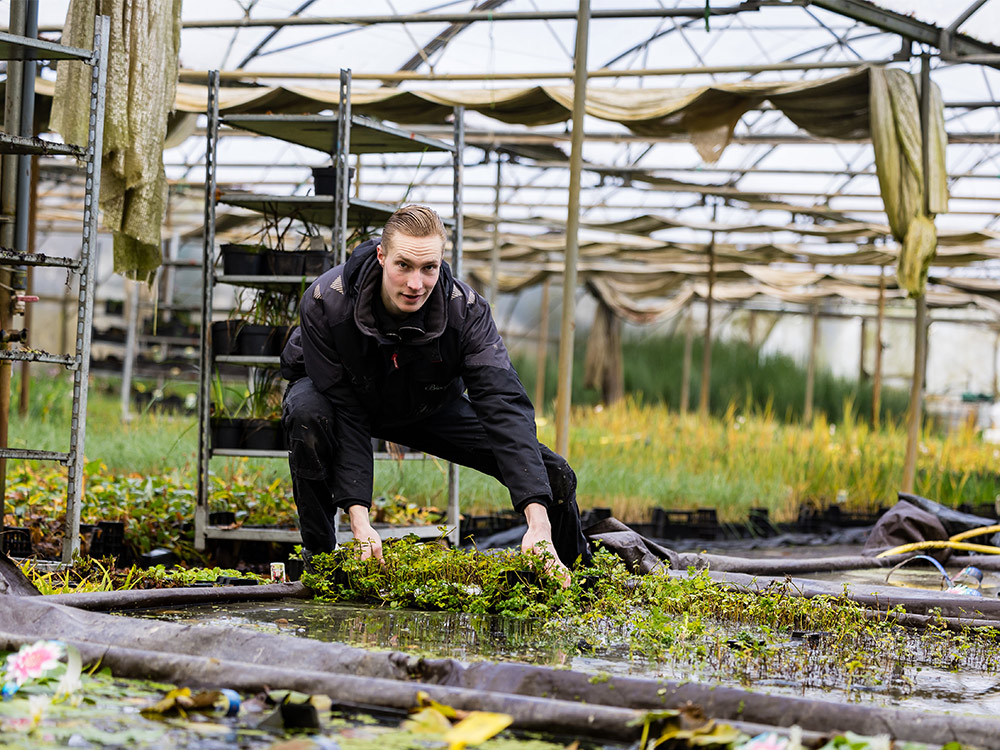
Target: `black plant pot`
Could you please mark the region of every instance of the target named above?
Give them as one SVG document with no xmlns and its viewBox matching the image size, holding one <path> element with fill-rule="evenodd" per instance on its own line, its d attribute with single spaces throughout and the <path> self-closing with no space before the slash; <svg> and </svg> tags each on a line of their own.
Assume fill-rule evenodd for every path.
<svg viewBox="0 0 1000 750">
<path fill-rule="evenodd" d="M 246 449 L 271 451 L 282 450 L 284 446 L 282 426 L 280 420 L 256 419 L 249 419 L 245 422 L 243 434 L 243 444 Z"/>
<path fill-rule="evenodd" d="M 324 167 L 313 167 L 312 172 L 314 183 L 315 195 L 335 195 L 339 170 L 336 166 L 326 166 Z M 348 175 L 348 186 L 354 175 L 354 168 L 349 168 Z"/>
<path fill-rule="evenodd" d="M 265 272 L 264 260 L 266 253 L 266 248 L 257 245 L 225 244 L 220 247 L 223 263 L 223 271 L 225 275 L 235 275 L 239 276 L 250 275 L 259 275 Z"/>
<path fill-rule="evenodd" d="M 229 449 L 234 450 L 242 447 L 245 420 L 216 417 L 210 419 L 210 441 L 213 449 Z"/>
<path fill-rule="evenodd" d="M 238 340 L 238 354 L 245 356 L 272 356 L 274 352 L 274 345 L 272 341 L 275 335 L 275 326 L 252 324 L 245 324 L 240 330 Z"/>
<path fill-rule="evenodd" d="M 269 351 L 272 356 L 280 356 L 294 326 L 283 325 L 273 327 L 269 341 Z"/>
<path fill-rule="evenodd" d="M 267 272 L 273 275 L 280 276 L 302 276 L 304 272 L 304 251 L 293 251 L 269 250 L 266 256 L 266 260 Z"/>
<path fill-rule="evenodd" d="M 317 276 L 330 269 L 333 265 L 333 261 L 332 254 L 326 251 L 315 250 L 313 251 L 303 251 L 303 273 L 307 276 Z"/>
<path fill-rule="evenodd" d="M 239 336 L 241 329 L 245 326 L 245 322 L 241 320 L 226 320 L 212 323 L 210 328 L 211 342 L 211 349 L 213 356 L 222 356 L 236 354 L 239 348 Z"/>
</svg>

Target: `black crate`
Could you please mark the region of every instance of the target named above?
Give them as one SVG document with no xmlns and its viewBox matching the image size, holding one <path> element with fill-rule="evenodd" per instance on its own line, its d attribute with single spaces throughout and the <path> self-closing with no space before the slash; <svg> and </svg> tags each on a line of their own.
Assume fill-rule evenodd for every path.
<svg viewBox="0 0 1000 750">
<path fill-rule="evenodd" d="M 99 521 L 91 532 L 90 551 L 91 557 L 120 557 L 124 552 L 124 522 L 117 522 Z"/>
<path fill-rule="evenodd" d="M 23 527 L 8 527 L 3 530 L 3 534 L 0 538 L 0 547 L 9 557 L 29 557 L 32 553 L 32 547 L 30 530 Z"/>
</svg>

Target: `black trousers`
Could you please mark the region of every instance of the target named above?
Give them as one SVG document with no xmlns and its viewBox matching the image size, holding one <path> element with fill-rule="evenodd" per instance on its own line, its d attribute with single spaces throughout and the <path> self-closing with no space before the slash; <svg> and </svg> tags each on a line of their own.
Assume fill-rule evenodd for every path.
<svg viewBox="0 0 1000 750">
<path fill-rule="evenodd" d="M 336 546 L 334 522 L 338 499 L 332 496 L 330 481 L 339 464 L 340 447 L 336 444 L 332 427 L 338 417 L 335 407 L 314 385 L 308 377 L 289 384 L 284 397 L 282 419 L 287 443 L 294 498 L 298 512 L 303 546 L 313 552 L 330 551 Z M 483 429 L 469 401 L 463 397 L 426 420 L 391 429 L 372 424 L 372 436 L 400 444 L 479 471 L 502 481 L 496 461 Z M 552 528 L 555 553 L 565 565 L 572 565 L 581 557 L 584 564 L 589 563 L 590 551 L 582 530 L 576 496 L 576 475 L 565 460 L 545 446 L 539 445 L 553 495 L 548 514 Z"/>
</svg>

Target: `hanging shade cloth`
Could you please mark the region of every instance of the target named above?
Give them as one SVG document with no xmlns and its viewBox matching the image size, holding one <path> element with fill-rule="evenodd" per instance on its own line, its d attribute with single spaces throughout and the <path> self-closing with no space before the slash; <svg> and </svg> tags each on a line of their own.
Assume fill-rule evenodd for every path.
<svg viewBox="0 0 1000 750">
<path fill-rule="evenodd" d="M 621 123 L 636 134 L 651 136 L 670 134 L 688 134 L 704 160 L 714 162 L 729 142 L 736 124 L 744 113 L 768 100 L 808 132 L 847 139 L 868 137 L 869 68 L 863 67 L 831 78 L 797 82 L 742 82 L 699 87 L 633 89 L 592 85 L 587 87 L 586 114 L 599 119 Z M 351 96 L 352 111 L 401 123 L 444 123 L 457 105 L 506 123 L 533 126 L 553 124 L 571 119 L 574 89 L 570 86 L 538 86 L 506 89 L 445 89 L 433 91 L 401 90 L 397 88 L 362 89 L 354 86 Z M 337 89 L 297 86 L 222 89 L 219 100 L 221 112 L 315 112 L 338 105 L 339 93 Z M 205 110 L 207 95 L 203 85 L 184 83 L 178 85 L 176 110 L 197 114 Z"/>
<path fill-rule="evenodd" d="M 110 15 L 110 25 L 102 177 L 100 200 L 104 224 L 114 232 L 114 271 L 148 281 L 161 262 L 160 231 L 165 208 L 166 180 L 161 157 L 171 103 L 175 99 L 180 33 L 181 0 L 71 0 L 62 43 L 83 48 L 93 47 L 93 26 L 95 14 Z M 80 144 L 87 141 L 90 87 L 90 71 L 82 63 L 59 63 L 50 126 L 68 142 Z"/>
<path fill-rule="evenodd" d="M 906 72 L 863 67 L 834 77 L 795 82 L 745 82 L 693 88 L 654 88 L 633 89 L 592 85 L 587 88 L 586 115 L 620 124 L 638 134 L 652 136 L 681 134 L 689 136 L 703 158 L 711 162 L 722 153 L 741 114 L 767 101 L 808 132 L 827 137 L 850 139 L 873 137 L 883 154 L 881 161 L 907 159 L 913 153 L 912 125 L 907 125 L 905 142 L 887 135 L 897 131 L 896 114 L 886 113 L 887 96 L 871 94 L 872 86 L 890 85 L 885 81 L 913 80 Z M 566 121 L 571 118 L 573 89 L 564 85 L 502 89 L 444 89 L 436 91 L 401 90 L 397 88 L 351 89 L 352 112 L 402 123 L 445 123 L 457 105 L 510 124 L 537 126 Z M 778 226 L 758 223 L 734 226 L 721 224 L 684 222 L 668 217 L 647 215 L 622 222 L 588 225 L 610 231 L 644 234 L 680 226 L 705 231 L 755 233 L 789 231 L 837 242 L 865 240 L 897 234 L 898 226 L 839 221 L 837 215 L 802 209 L 823 223 Z M 313 113 L 337 108 L 340 92 L 334 88 L 280 86 L 224 88 L 219 93 L 220 113 Z M 188 132 L 194 117 L 206 109 L 207 87 L 181 82 L 176 87 L 175 112 L 170 124 L 171 133 Z M 943 154 L 945 140 L 940 95 L 935 94 L 932 158 L 936 186 L 944 183 Z M 939 244 L 969 244 L 1000 237 L 990 232 L 941 233 Z M 895 172 L 891 167 L 878 168 L 882 193 L 892 199 Z M 932 214 L 941 210 L 948 196 L 937 187 L 932 192 Z M 762 208 L 797 208 L 777 205 L 763 196 L 753 196 Z M 51 90 L 51 83 L 38 79 L 39 97 Z M 892 144 L 905 143 L 908 150 L 900 157 Z M 896 238 L 904 242 L 905 231 Z"/>
<path fill-rule="evenodd" d="M 929 266 L 934 256 L 938 239 L 933 219 L 935 214 L 947 211 L 948 198 L 944 152 L 947 138 L 944 127 L 942 99 L 938 87 L 931 83 L 930 98 L 930 119 L 927 130 L 927 170 L 926 181 L 920 115 L 920 100 L 916 81 L 912 75 L 897 69 L 872 68 L 870 72 L 871 132 L 881 193 L 893 236 L 902 244 L 897 271 L 900 285 L 916 298 L 924 293 Z"/>
</svg>

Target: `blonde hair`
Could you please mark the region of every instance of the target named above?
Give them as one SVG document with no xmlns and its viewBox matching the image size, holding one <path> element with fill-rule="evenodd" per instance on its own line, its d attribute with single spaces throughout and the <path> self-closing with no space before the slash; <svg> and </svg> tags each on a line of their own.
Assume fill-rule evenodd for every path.
<svg viewBox="0 0 1000 750">
<path fill-rule="evenodd" d="M 438 213 L 429 207 L 418 205 L 410 205 L 399 209 L 393 213 L 385 223 L 381 238 L 382 249 L 387 250 L 391 247 L 393 239 L 397 234 L 420 238 L 432 236 L 437 236 L 441 238 L 443 246 L 447 239 L 447 234 L 442 221 Z"/>
</svg>

